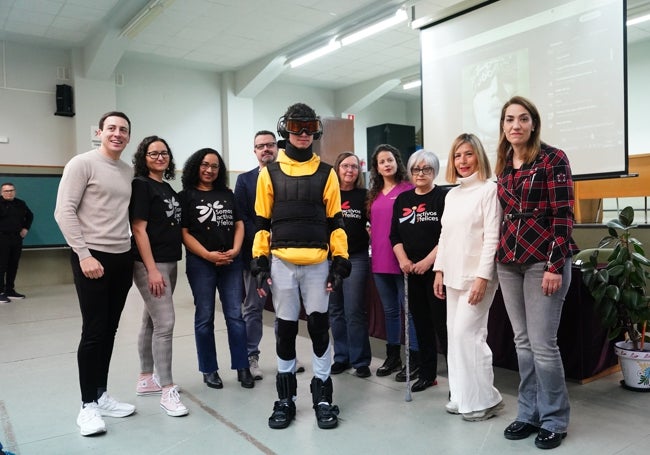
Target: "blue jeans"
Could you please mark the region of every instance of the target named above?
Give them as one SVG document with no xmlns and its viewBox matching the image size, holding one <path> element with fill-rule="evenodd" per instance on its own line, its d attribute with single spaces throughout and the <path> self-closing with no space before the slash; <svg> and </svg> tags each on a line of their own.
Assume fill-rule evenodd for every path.
<svg viewBox="0 0 650 455">
<path fill-rule="evenodd" d="M 397 345 L 401 344 L 401 331 L 402 323 L 401 316 L 403 312 L 404 296 L 404 279 L 402 274 L 395 274 L 373 273 L 374 282 L 377 290 L 384 310 L 385 320 L 386 342 L 390 345 Z M 414 351 L 419 351 L 418 341 L 417 340 L 415 327 L 409 310 L 409 348 Z"/>
<path fill-rule="evenodd" d="M 214 331 L 215 297 L 218 289 L 227 329 L 231 360 L 231 369 L 249 368 L 246 347 L 246 328 L 241 312 L 241 306 L 243 298 L 242 263 L 238 256 L 232 264 L 221 266 L 217 266 L 187 251 L 186 264 L 186 271 L 189 283 L 194 297 L 195 311 L 195 337 L 199 366 L 199 370 L 204 373 L 210 373 L 218 370 Z"/>
<path fill-rule="evenodd" d="M 364 251 L 350 255 L 349 259 L 352 265 L 350 276 L 344 280 L 340 289 L 329 294 L 329 314 L 331 331 L 334 342 L 334 361 L 345 364 L 350 363 L 355 368 L 369 365 L 371 360 L 371 354 L 368 331 L 368 326 L 365 297 L 365 289 L 367 282 L 369 267 L 368 252 Z"/>
<path fill-rule="evenodd" d="M 568 260 L 563 269 L 561 289 L 549 296 L 544 295 L 541 286 L 545 263 L 523 264 L 505 264 L 497 263 L 497 272 L 506 309 L 514 330 L 514 338 L 518 359 L 520 378 L 517 421 L 526 422 L 553 432 L 566 432 L 569 421 L 570 408 L 562 361 L 557 343 L 557 335 L 564 299 L 568 291 L 571 279 L 571 264 Z"/>
</svg>

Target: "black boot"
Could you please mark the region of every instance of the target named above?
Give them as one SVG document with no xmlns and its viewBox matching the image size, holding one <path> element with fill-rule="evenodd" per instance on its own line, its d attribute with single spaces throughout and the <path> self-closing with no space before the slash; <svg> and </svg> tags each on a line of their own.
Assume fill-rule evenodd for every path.
<svg viewBox="0 0 650 455">
<path fill-rule="evenodd" d="M 278 373 L 276 376 L 276 384 L 279 400 L 275 401 L 272 415 L 268 419 L 269 427 L 273 429 L 280 429 L 287 428 L 291 422 L 295 417 L 296 409 L 293 397 L 296 395 L 297 385 L 295 374 L 291 373 Z"/>
<path fill-rule="evenodd" d="M 409 350 L 409 362 L 410 376 L 410 380 L 414 380 L 419 377 L 420 361 L 419 351 Z M 405 365 L 397 375 L 396 374 L 395 380 L 398 382 L 406 382 L 406 367 Z"/>
<path fill-rule="evenodd" d="M 338 406 L 332 404 L 333 386 L 331 378 L 329 378 L 324 382 L 320 379 L 313 377 L 310 386 L 313 402 L 313 407 L 315 411 L 317 422 L 320 429 L 328 429 L 335 428 L 338 423 L 337 415 L 339 414 L 339 410 Z"/>
<path fill-rule="evenodd" d="M 376 374 L 378 376 L 387 376 L 396 371 L 399 371 L 402 366 L 402 363 L 400 353 L 401 345 L 395 345 L 387 344 L 386 347 L 387 357 L 383 364 L 377 369 Z"/>
</svg>

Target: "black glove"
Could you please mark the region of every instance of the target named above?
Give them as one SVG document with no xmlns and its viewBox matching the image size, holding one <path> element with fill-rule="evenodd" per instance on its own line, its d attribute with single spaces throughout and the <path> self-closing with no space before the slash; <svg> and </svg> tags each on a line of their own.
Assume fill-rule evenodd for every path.
<svg viewBox="0 0 650 455">
<path fill-rule="evenodd" d="M 256 278 L 257 282 L 257 288 L 262 289 L 265 283 L 267 283 L 270 278 L 270 267 L 268 257 L 264 256 L 260 256 L 252 259 L 250 267 L 251 273 Z"/>
<path fill-rule="evenodd" d="M 349 277 L 351 270 L 351 262 L 348 260 L 340 256 L 334 256 L 331 263 L 328 276 L 327 278 L 327 282 L 330 283 L 333 290 L 338 290 L 342 284 L 343 279 Z"/>
</svg>

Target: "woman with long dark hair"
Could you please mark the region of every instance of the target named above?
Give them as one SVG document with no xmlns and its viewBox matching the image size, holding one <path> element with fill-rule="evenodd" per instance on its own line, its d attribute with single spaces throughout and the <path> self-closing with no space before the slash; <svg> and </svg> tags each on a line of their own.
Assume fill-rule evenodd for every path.
<svg viewBox="0 0 650 455">
<path fill-rule="evenodd" d="M 536 432 L 535 446 L 546 449 L 558 447 L 567 433 L 570 409 L 562 361 L 557 343 L 557 334 L 563 305 L 571 279 L 571 239 L 574 201 L 572 175 L 568 159 L 564 152 L 541 141 L 541 117 L 535 105 L 525 98 L 516 95 L 503 105 L 500 123 L 500 140 L 497 150 L 498 195 L 504 214 L 496 257 L 498 278 L 507 312 L 513 327 L 520 377 L 517 419 L 503 431 L 507 439 L 523 439 Z"/>
<path fill-rule="evenodd" d="M 398 149 L 388 144 L 382 144 L 376 147 L 370 162 L 370 186 L 367 199 L 367 205 L 371 226 L 371 263 L 373 278 L 385 313 L 386 346 L 387 358 L 376 372 L 377 376 L 387 376 L 398 370 L 395 380 L 399 382 L 406 382 L 406 367 L 402 365 L 400 349 L 401 343 L 401 321 L 404 299 L 404 282 L 402 272 L 394 253 L 390 240 L 391 222 L 394 202 L 398 195 L 413 188 L 409 180 Z M 411 379 L 416 379 L 418 372 L 418 363 L 419 351 L 414 324 L 410 323 L 410 338 Z"/>
</svg>

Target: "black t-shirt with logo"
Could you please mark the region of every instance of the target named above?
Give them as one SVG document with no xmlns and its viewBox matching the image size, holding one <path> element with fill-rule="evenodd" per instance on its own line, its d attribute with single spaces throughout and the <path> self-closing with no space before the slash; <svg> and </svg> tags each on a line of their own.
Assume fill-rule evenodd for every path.
<svg viewBox="0 0 650 455">
<path fill-rule="evenodd" d="M 181 208 L 178 195 L 167 182 L 159 182 L 147 177 L 137 177 L 132 182 L 132 192 L 129 209 L 130 220 L 139 219 L 146 221 L 147 225 L 146 229 L 155 262 L 172 262 L 180 260 L 182 256 L 181 213 Z M 142 261 L 133 236 L 132 239 L 133 251 L 136 260 Z"/>
<path fill-rule="evenodd" d="M 179 194 L 182 210 L 182 227 L 187 228 L 190 234 L 209 251 L 226 251 L 233 248 L 235 223 L 242 220 L 235 205 L 233 192 L 229 189 L 204 191 L 195 189 L 182 190 Z"/>
<path fill-rule="evenodd" d="M 368 221 L 365 204 L 367 190 L 363 188 L 355 188 L 348 191 L 341 190 L 341 202 L 342 214 L 344 222 L 348 245 L 348 253 L 352 254 L 368 250 L 369 240 L 369 236 L 366 227 Z"/>
<path fill-rule="evenodd" d="M 441 231 L 441 219 L 444 207 L 447 190 L 436 185 L 431 191 L 423 195 L 416 194 L 415 189 L 401 193 L 396 199 L 393 208 L 390 239 L 393 246 L 401 242 L 408 257 L 414 263 L 424 259 L 438 243 Z"/>
</svg>

